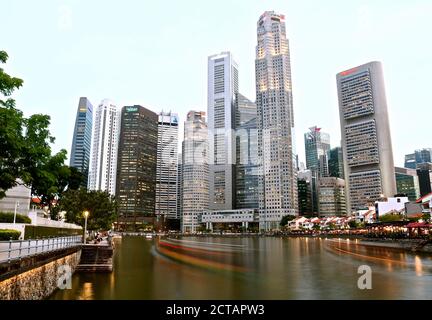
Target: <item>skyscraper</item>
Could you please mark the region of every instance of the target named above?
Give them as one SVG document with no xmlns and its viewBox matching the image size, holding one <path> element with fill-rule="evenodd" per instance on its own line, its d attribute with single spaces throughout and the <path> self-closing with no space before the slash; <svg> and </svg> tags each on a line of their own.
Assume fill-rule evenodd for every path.
<svg viewBox="0 0 432 320">
<path fill-rule="evenodd" d="M 310 170 L 312 175 L 312 212 L 318 212 L 319 210 L 318 187 L 320 178 L 328 176 L 328 155 L 330 148 L 330 138 L 329 134 L 321 131 L 321 128 L 316 126 L 309 128 L 309 131 L 304 134 L 306 163 L 306 168 Z"/>
<path fill-rule="evenodd" d="M 379 199 L 381 195 L 392 198 L 396 193 L 396 187 L 391 138 L 382 66 L 380 62 L 371 62 L 337 74 L 337 81 L 343 154 L 346 185 L 348 196 L 347 206 L 350 213 L 357 208 L 362 207 Z"/>
<path fill-rule="evenodd" d="M 415 151 L 414 153 L 405 155 L 405 168 L 417 169 L 417 164 L 428 162 L 432 162 L 432 149 L 430 148 L 426 148 L 422 149 L 416 150 Z"/>
<path fill-rule="evenodd" d="M 182 163 L 183 159 L 182 153 L 180 153 L 178 155 L 177 161 L 178 159 L 177 166 L 177 211 L 176 215 L 180 220 L 182 216 L 183 200 L 183 167 Z M 183 148 L 184 144 L 182 141 L 182 151 L 183 153 Z"/>
<path fill-rule="evenodd" d="M 208 57 L 208 109 L 209 151 L 209 160 L 210 170 L 209 175 L 210 201 L 209 206 L 211 210 L 226 210 L 231 209 L 235 206 L 234 199 L 234 166 L 236 158 L 235 135 L 235 125 L 234 96 L 238 91 L 238 67 L 230 52 L 224 52 Z"/>
<path fill-rule="evenodd" d="M 343 155 L 342 148 L 340 147 L 334 147 L 336 148 L 332 148 L 329 152 L 328 164 L 329 172 L 329 176 L 344 179 L 344 174 Z"/>
<path fill-rule="evenodd" d="M 162 215 L 166 218 L 177 218 L 177 169 L 178 163 L 177 159 L 178 151 L 178 115 L 170 112 L 168 113 L 161 112 L 158 116 L 158 130 L 157 153 L 156 187 L 156 196 L 155 215 Z"/>
<path fill-rule="evenodd" d="M 85 97 L 81 97 L 79 101 L 76 118 L 73 137 L 72 145 L 71 149 L 70 166 L 78 169 L 83 175 L 83 186 L 87 187 L 88 181 L 91 146 L 93 113 L 93 107 L 89 100 Z"/>
<path fill-rule="evenodd" d="M 417 170 L 416 170 L 418 177 L 419 181 L 420 195 L 424 196 L 432 192 L 432 163 L 421 163 L 417 165 Z"/>
<path fill-rule="evenodd" d="M 319 216 L 345 216 L 347 212 L 346 211 L 345 183 L 344 179 L 333 177 L 323 177 L 319 179 Z"/>
<path fill-rule="evenodd" d="M 415 153 L 411 153 L 413 154 L 409 154 L 405 155 L 405 159 L 404 166 L 405 168 L 416 169 L 416 164 L 417 164 L 416 160 L 416 156 Z"/>
<path fill-rule="evenodd" d="M 397 194 L 405 194 L 410 201 L 416 201 L 420 196 L 420 191 L 419 180 L 415 169 L 395 167 L 396 182 L 397 190 Z"/>
<path fill-rule="evenodd" d="M 155 113 L 139 105 L 122 107 L 120 142 L 118 157 L 117 198 L 119 215 L 118 224 L 127 229 L 131 227 L 132 230 L 142 228 L 144 223 L 154 224 L 156 179 L 156 169 L 158 134 L 158 115 Z"/>
<path fill-rule="evenodd" d="M 258 142 L 256 117 L 257 115 L 256 104 L 251 101 L 239 93 L 235 94 L 235 116 L 236 150 L 235 181 L 235 205 L 236 209 L 258 209 L 258 161 L 257 154 Z"/>
<path fill-rule="evenodd" d="M 297 186 L 297 177 L 294 144 L 294 124 L 289 44 L 286 37 L 285 16 L 271 11 L 267 11 L 262 14 L 257 23 L 257 40 L 255 65 L 256 75 L 256 92 L 258 139 L 258 155 L 260 164 L 259 193 L 260 229 L 270 230 L 278 228 L 282 217 L 289 214 L 298 215 Z"/>
<path fill-rule="evenodd" d="M 187 116 L 184 126 L 184 139 L 182 149 L 182 168 L 183 202 L 181 222 L 181 231 L 187 233 L 196 233 L 198 225 L 198 215 L 209 208 L 209 176 L 208 153 L 208 128 L 205 119 L 205 112 L 195 111 L 190 111 Z"/>
<path fill-rule="evenodd" d="M 309 132 L 304 134 L 305 143 L 306 163 L 306 167 L 313 172 L 317 172 L 317 177 L 325 177 L 329 175 L 328 168 L 328 154 L 330 150 L 330 138 L 329 134 L 321 131 L 321 128 L 316 126 L 309 128 Z"/>
<path fill-rule="evenodd" d="M 94 121 L 90 165 L 88 187 L 91 190 L 98 190 L 107 191 L 110 195 L 115 195 L 116 189 L 117 160 L 118 142 L 120 130 L 120 112 L 116 105 L 108 99 L 104 99 L 96 109 Z"/>
<path fill-rule="evenodd" d="M 303 170 L 298 172 L 298 199 L 299 215 L 312 215 L 317 214 L 316 209 L 314 212 L 312 193 L 313 193 L 312 182 L 312 172 L 309 170 Z"/>
</svg>

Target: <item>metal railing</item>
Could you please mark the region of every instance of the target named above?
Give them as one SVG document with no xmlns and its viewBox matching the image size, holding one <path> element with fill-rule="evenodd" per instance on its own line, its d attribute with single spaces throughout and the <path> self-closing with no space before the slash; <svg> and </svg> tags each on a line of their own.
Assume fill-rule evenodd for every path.
<svg viewBox="0 0 432 320">
<path fill-rule="evenodd" d="M 82 236 L 78 235 L 79 236 L 72 236 L 49 238 L 36 239 L 20 240 L 0 241 L 0 263 L 5 262 L 9 262 L 9 263 L 13 260 L 19 259 L 33 255 L 39 254 L 77 246 L 82 244 Z"/>
</svg>

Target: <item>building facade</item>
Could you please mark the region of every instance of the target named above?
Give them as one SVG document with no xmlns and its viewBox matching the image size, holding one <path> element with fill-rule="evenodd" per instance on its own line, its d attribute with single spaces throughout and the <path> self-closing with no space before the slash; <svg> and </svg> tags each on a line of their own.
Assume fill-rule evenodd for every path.
<svg viewBox="0 0 432 320">
<path fill-rule="evenodd" d="M 89 100 L 85 97 L 81 97 L 79 101 L 75 123 L 72 145 L 71 149 L 70 166 L 78 169 L 78 171 L 82 173 L 83 177 L 82 185 L 87 188 L 89 171 L 92 136 L 93 107 Z"/>
<path fill-rule="evenodd" d="M 340 147 L 334 147 L 336 148 L 332 148 L 329 152 L 328 163 L 329 176 L 344 179 L 344 174 L 343 155 L 342 148 Z"/>
<path fill-rule="evenodd" d="M 252 102 L 241 94 L 236 93 L 235 98 L 235 122 L 236 144 L 235 186 L 235 209 L 258 209 L 259 205 L 258 200 L 258 156 L 257 158 L 258 148 L 257 121 L 256 120 L 257 115 L 256 104 Z"/>
<path fill-rule="evenodd" d="M 184 139 L 182 149 L 182 198 L 183 196 L 182 205 L 181 230 L 185 233 L 196 233 L 199 223 L 198 218 L 201 213 L 209 209 L 209 179 L 208 148 L 208 130 L 204 112 L 196 111 L 190 111 L 184 124 Z"/>
<path fill-rule="evenodd" d="M 432 163 L 421 163 L 417 165 L 417 173 L 419 181 L 420 194 L 422 197 L 432 192 Z"/>
<path fill-rule="evenodd" d="M 410 201 L 416 201 L 420 196 L 420 189 L 419 182 L 416 170 L 414 169 L 395 167 L 395 173 L 397 190 L 397 194 L 405 194 Z"/>
<path fill-rule="evenodd" d="M 317 215 L 317 208 L 314 212 L 313 199 L 312 171 L 308 170 L 303 170 L 298 172 L 298 202 L 299 214 L 303 216 L 306 215 Z"/>
<path fill-rule="evenodd" d="M 94 114 L 94 122 L 90 163 L 88 186 L 88 190 L 100 190 L 105 191 L 114 196 L 116 192 L 117 160 L 120 128 L 120 119 L 121 115 L 120 111 L 112 100 L 104 99 L 98 106 Z"/>
<path fill-rule="evenodd" d="M 334 177 L 323 177 L 319 179 L 319 216 L 345 216 L 347 213 L 346 208 L 345 185 L 345 181 L 342 179 Z"/>
<path fill-rule="evenodd" d="M 423 163 L 432 162 L 432 149 L 430 148 L 425 148 L 423 149 L 415 150 L 414 153 L 405 155 L 405 163 L 404 167 L 407 168 L 415 169 L 417 168 L 417 164 Z"/>
<path fill-rule="evenodd" d="M 381 195 L 388 197 L 393 196 L 396 192 L 396 186 L 391 138 L 382 67 L 381 62 L 372 62 L 341 72 L 337 74 L 337 82 L 344 167 L 347 195 L 347 207 L 351 213 L 358 208 L 374 202 L 379 199 Z"/>
<path fill-rule="evenodd" d="M 260 166 L 259 177 L 259 194 L 260 230 L 278 229 L 282 217 L 286 215 L 298 215 L 297 186 L 297 175 L 294 142 L 294 123 L 292 89 L 289 43 L 286 35 L 285 16 L 271 11 L 266 11 L 260 17 L 257 23 L 257 40 L 255 65 L 256 75 L 256 94 L 258 137 L 258 154 Z"/>
<path fill-rule="evenodd" d="M 158 115 L 155 113 L 139 105 L 127 106 L 122 108 L 120 143 L 118 155 L 117 199 L 119 216 L 118 223 L 127 229 L 136 229 L 142 228 L 143 223 L 154 223 L 153 219 L 155 211 L 156 174 L 158 131 Z"/>
<path fill-rule="evenodd" d="M 318 189 L 319 179 L 322 177 L 326 177 L 329 175 L 328 162 L 328 156 L 330 149 L 330 138 L 329 134 L 321 131 L 321 128 L 316 126 L 309 128 L 308 132 L 304 134 L 306 163 L 306 168 L 311 171 L 312 177 L 312 212 L 319 212 Z"/>
<path fill-rule="evenodd" d="M 236 153 L 235 140 L 235 118 L 234 101 L 235 95 L 238 91 L 238 67 L 230 52 L 223 52 L 209 57 L 208 58 L 208 109 L 209 151 L 209 175 L 210 201 L 209 205 L 211 210 L 225 210 L 232 209 L 235 205 L 235 184 L 234 186 Z"/>
<path fill-rule="evenodd" d="M 328 157 L 330 149 L 330 134 L 321 131 L 321 128 L 315 126 L 308 129 L 310 131 L 304 134 L 305 145 L 306 161 L 306 168 L 312 171 L 317 173 L 317 177 L 327 177 L 329 174 L 328 161 Z"/>
<path fill-rule="evenodd" d="M 230 210 L 210 211 L 206 211 L 199 215 L 199 223 L 206 226 L 204 227 L 208 230 L 214 230 L 214 225 L 227 224 L 232 225 L 236 224 L 241 225 L 246 231 L 249 227 L 249 224 L 259 222 L 259 216 L 258 209 L 240 209 L 238 210 Z"/>
<path fill-rule="evenodd" d="M 31 200 L 31 189 L 26 186 L 21 184 L 17 184 L 16 186 L 6 190 L 5 195 L 0 201 L 0 212 L 15 212 L 15 208 L 18 214 L 27 215 L 29 212 Z M 22 181 L 18 179 L 17 182 L 22 184 Z"/>
<path fill-rule="evenodd" d="M 182 152 L 178 154 L 177 161 L 178 159 L 177 166 L 177 212 L 176 214 L 179 220 L 182 216 L 183 200 L 183 175 L 182 154 L 184 146 L 184 144 L 182 141 Z"/>
<path fill-rule="evenodd" d="M 178 151 L 178 127 L 179 123 L 177 114 L 171 112 L 167 113 L 161 112 L 158 116 L 158 130 L 157 153 L 156 187 L 155 214 L 163 216 L 169 219 L 174 219 L 179 218 L 177 215 L 177 169 L 178 163 L 177 159 Z"/>
</svg>

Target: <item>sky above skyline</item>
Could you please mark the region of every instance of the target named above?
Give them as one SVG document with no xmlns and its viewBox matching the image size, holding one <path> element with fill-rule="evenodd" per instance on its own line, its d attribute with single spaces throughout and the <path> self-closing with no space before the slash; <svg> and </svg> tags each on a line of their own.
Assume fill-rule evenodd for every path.
<svg viewBox="0 0 432 320">
<path fill-rule="evenodd" d="M 231 51 L 239 66 L 239 80 L 240 92 L 255 101 L 255 71 L 256 21 L 265 10 L 273 10 L 286 16 L 287 35 L 290 43 L 297 153 L 303 162 L 305 158 L 303 134 L 315 124 L 330 134 L 332 147 L 340 145 L 340 130 L 336 83 L 336 73 L 377 59 L 383 63 L 395 165 L 403 166 L 404 155 L 420 148 L 432 147 L 430 127 L 432 107 L 429 97 L 432 69 L 432 43 L 429 38 L 432 27 L 432 4 L 430 0 L 418 1 L 346 1 L 232 0 L 210 1 L 194 0 L 172 1 L 92 1 L 74 0 L 10 1 L 0 0 L 3 15 L 0 24 L 2 32 L 0 50 L 6 50 L 10 57 L 3 69 L 10 74 L 24 79 L 24 86 L 12 96 L 26 116 L 37 112 L 51 115 L 51 132 L 57 138 L 52 150 L 66 149 L 70 153 L 74 124 L 79 97 L 86 95 L 95 107 L 104 98 L 113 99 L 119 106 L 140 104 L 156 112 L 161 110 L 177 112 L 182 123 L 190 109 L 207 111 L 207 56 L 224 51 Z"/>
</svg>

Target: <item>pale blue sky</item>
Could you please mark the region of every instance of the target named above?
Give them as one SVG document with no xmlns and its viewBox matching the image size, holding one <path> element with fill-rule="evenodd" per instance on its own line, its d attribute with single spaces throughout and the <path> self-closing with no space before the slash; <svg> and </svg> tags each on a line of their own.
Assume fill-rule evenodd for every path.
<svg viewBox="0 0 432 320">
<path fill-rule="evenodd" d="M 1 36 L 0 47 L 11 55 L 5 71 L 24 79 L 24 86 L 15 96 L 19 107 L 28 115 L 34 113 L 46 113 L 52 116 L 51 131 L 57 139 L 53 150 L 64 148 L 70 151 L 77 104 L 80 96 L 87 96 L 95 106 L 104 98 L 114 99 L 119 105 L 141 104 L 155 111 L 163 109 L 178 112 L 183 122 L 187 111 L 193 109 L 206 111 L 207 81 L 207 56 L 227 50 L 232 52 L 239 65 L 240 91 L 251 99 L 255 100 L 254 67 L 256 36 L 256 22 L 264 10 L 274 10 L 286 15 L 287 31 L 290 42 L 297 149 L 300 159 L 304 159 L 303 133 L 315 124 L 330 134 L 332 146 L 339 146 L 340 134 L 335 73 L 374 60 L 382 60 L 384 68 L 395 161 L 395 165 L 403 165 L 403 156 L 417 148 L 432 147 L 431 136 L 432 103 L 430 98 L 432 67 L 432 2 L 415 0 L 346 1 L 232 0 L 211 1 L 195 0 L 167 1 L 92 1 L 74 0 L 12 1 L 0 0 L 1 15 L 0 24 Z"/>
</svg>

